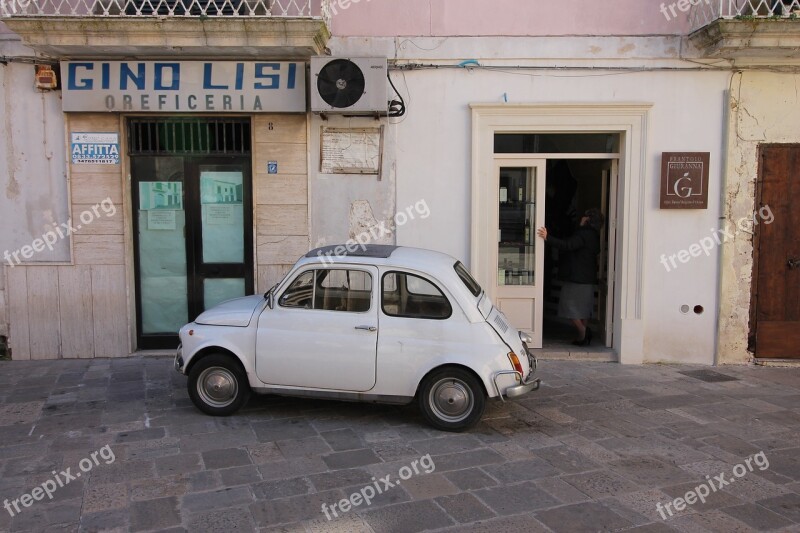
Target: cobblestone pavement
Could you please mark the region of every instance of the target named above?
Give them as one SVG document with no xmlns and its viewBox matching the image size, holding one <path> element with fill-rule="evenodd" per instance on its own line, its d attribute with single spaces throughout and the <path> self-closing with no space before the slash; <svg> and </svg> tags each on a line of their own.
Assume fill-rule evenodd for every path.
<svg viewBox="0 0 800 533">
<path fill-rule="evenodd" d="M 523 400 L 504 404 L 491 402 L 479 427 L 462 434 L 442 433 L 424 425 L 417 409 L 256 396 L 236 417 L 206 417 L 189 404 L 185 377 L 174 372 L 168 358 L 0 362 L 0 498 L 11 506 L 0 511 L 0 530 L 94 531 L 107 530 L 271 531 L 412 532 L 426 530 L 479 531 L 746 531 L 753 530 L 800 531 L 800 369 L 741 367 L 630 366 L 572 361 L 546 361 L 541 364 L 542 389 Z M 685 493 L 710 493 L 692 506 L 675 499 L 694 500 Z M 344 513 L 340 500 L 349 497 L 356 506 Z M 376 497 L 365 505 L 372 486 Z"/>
</svg>

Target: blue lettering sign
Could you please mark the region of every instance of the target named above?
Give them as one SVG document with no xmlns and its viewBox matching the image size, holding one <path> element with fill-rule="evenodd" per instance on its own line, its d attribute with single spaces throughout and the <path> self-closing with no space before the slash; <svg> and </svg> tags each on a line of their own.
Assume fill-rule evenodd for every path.
<svg viewBox="0 0 800 533">
<path fill-rule="evenodd" d="M 154 65 L 154 86 L 155 90 L 179 90 L 180 86 L 180 63 L 162 63 L 156 62 Z M 163 71 L 165 68 L 172 69 L 171 77 L 172 83 L 168 86 L 163 85 Z"/>
<path fill-rule="evenodd" d="M 132 80 L 137 90 L 145 90 L 145 83 L 146 79 L 145 72 L 145 63 L 137 63 L 137 72 L 135 75 L 127 63 L 122 63 L 120 66 L 120 90 L 128 90 L 128 80 Z"/>
<path fill-rule="evenodd" d="M 203 89 L 229 89 L 228 85 L 212 85 L 212 75 L 213 63 L 204 63 Z"/>
<path fill-rule="evenodd" d="M 264 69 L 270 69 L 274 71 L 279 71 L 281 66 L 279 63 L 256 63 L 255 68 L 255 74 L 254 76 L 256 80 L 263 79 L 271 80 L 269 84 L 265 84 L 257 82 L 253 85 L 257 89 L 278 89 L 280 84 L 280 74 L 265 74 Z"/>
<path fill-rule="evenodd" d="M 77 70 L 80 66 L 81 67 L 89 71 L 93 70 L 95 64 L 91 63 L 69 63 L 68 67 L 67 84 L 68 90 L 91 90 L 93 87 L 93 80 L 90 78 L 81 79 L 81 85 L 76 84 Z"/>
</svg>

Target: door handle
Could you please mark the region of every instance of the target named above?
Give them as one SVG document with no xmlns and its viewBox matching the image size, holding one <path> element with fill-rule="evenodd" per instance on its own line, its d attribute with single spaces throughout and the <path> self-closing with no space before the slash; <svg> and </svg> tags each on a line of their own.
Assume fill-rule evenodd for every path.
<svg viewBox="0 0 800 533">
<path fill-rule="evenodd" d="M 800 258 L 796 259 L 792 259 L 790 258 L 787 263 L 788 267 L 791 269 L 796 268 L 800 268 Z"/>
<path fill-rule="evenodd" d="M 373 332 L 377 330 L 377 327 L 373 326 L 365 325 L 355 326 L 356 331 L 357 330 L 363 330 Z"/>
</svg>

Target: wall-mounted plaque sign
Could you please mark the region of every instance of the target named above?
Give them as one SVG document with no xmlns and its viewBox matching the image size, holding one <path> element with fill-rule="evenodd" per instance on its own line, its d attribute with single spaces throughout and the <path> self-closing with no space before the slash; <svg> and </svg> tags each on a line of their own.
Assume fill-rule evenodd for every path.
<svg viewBox="0 0 800 533">
<path fill-rule="evenodd" d="M 710 152 L 663 152 L 662 157 L 660 196 L 660 209 L 706 209 L 708 205 L 709 171 Z"/>
</svg>

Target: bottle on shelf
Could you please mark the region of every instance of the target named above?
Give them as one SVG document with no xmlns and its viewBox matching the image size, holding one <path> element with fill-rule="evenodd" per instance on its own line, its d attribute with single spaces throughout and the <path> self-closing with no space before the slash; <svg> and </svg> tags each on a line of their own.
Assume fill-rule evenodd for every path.
<svg viewBox="0 0 800 533">
<path fill-rule="evenodd" d="M 531 234 L 530 219 L 526 218 L 524 229 L 524 243 L 526 244 L 530 244 L 530 232 Z"/>
</svg>

